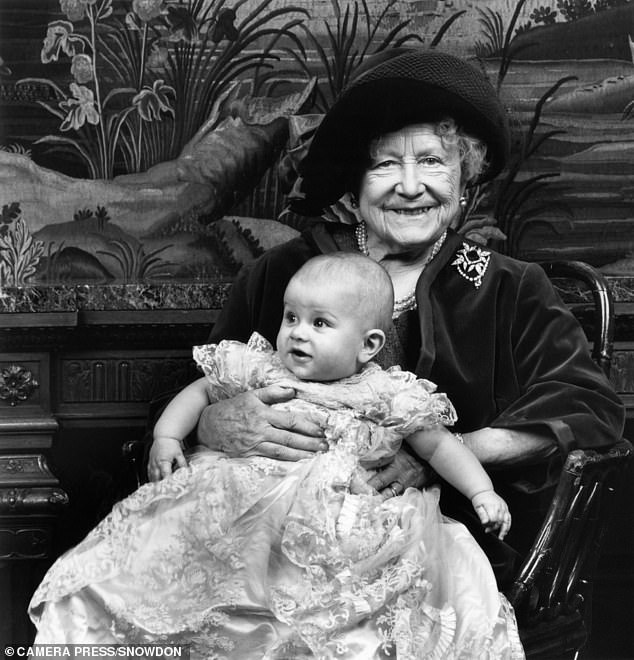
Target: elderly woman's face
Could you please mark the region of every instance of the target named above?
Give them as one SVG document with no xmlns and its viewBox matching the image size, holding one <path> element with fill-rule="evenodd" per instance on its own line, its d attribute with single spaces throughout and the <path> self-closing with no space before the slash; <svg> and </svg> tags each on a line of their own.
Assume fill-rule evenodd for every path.
<svg viewBox="0 0 634 660">
<path fill-rule="evenodd" d="M 399 252 L 433 244 L 460 213 L 459 199 L 463 188 L 461 184 L 461 164 L 458 149 L 454 144 L 444 145 L 433 124 L 410 125 L 396 132 L 385 135 L 373 142 L 370 151 L 370 167 L 363 177 L 359 197 L 359 210 L 367 225 L 369 238 L 372 234 L 390 252 Z"/>
</svg>

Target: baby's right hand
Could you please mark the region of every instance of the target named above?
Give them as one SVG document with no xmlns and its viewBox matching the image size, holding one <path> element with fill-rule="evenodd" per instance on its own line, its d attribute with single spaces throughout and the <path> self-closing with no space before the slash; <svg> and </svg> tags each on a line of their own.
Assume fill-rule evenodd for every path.
<svg viewBox="0 0 634 660">
<path fill-rule="evenodd" d="M 511 514 L 505 501 L 493 490 L 487 490 L 476 494 L 471 500 L 473 506 L 481 522 L 487 531 L 498 531 L 497 535 L 500 540 L 504 538 L 510 529 L 511 525 Z"/>
<path fill-rule="evenodd" d="M 186 467 L 187 463 L 180 442 L 174 438 L 160 436 L 155 438 L 149 453 L 148 468 L 148 476 L 151 481 L 156 482 L 172 474 L 175 463 L 177 467 Z"/>
</svg>

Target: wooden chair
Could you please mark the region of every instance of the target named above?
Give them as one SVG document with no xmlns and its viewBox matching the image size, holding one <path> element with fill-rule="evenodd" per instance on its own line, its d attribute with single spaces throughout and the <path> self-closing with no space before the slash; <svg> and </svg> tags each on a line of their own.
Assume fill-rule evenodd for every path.
<svg viewBox="0 0 634 660">
<path fill-rule="evenodd" d="M 567 458 L 553 499 L 538 536 L 506 594 L 516 611 L 522 641 L 528 658 L 552 659 L 574 658 L 586 644 L 591 628 L 591 606 L 592 588 L 603 537 L 615 497 L 633 449 L 628 441 L 621 440 L 607 453 L 574 450 Z M 591 290 L 594 306 L 594 334 L 592 356 L 609 376 L 614 326 L 613 302 L 606 281 L 594 268 L 582 262 L 567 261 L 542 264 L 549 277 L 580 281 Z M 146 443 L 140 441 L 126 444 L 124 451 L 133 465 L 138 485 L 145 481 Z"/>
<path fill-rule="evenodd" d="M 632 454 L 632 446 L 627 440 L 621 440 L 606 453 L 576 450 L 567 457 L 552 503 L 538 535 L 516 578 L 506 594 L 515 609 L 523 645 L 528 658 L 576 658 L 588 640 L 591 628 L 592 589 L 602 541 L 617 492 Z M 614 324 L 613 303 L 606 281 L 593 267 L 581 262 L 561 261 L 542 264 L 549 277 L 580 281 L 589 287 L 594 301 L 594 332 L 592 356 L 609 376 Z"/>
</svg>

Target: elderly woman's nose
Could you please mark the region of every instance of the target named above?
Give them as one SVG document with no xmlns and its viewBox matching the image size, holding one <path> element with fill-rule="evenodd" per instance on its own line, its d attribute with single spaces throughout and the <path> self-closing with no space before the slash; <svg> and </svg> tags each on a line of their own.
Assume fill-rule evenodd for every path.
<svg viewBox="0 0 634 660">
<path fill-rule="evenodd" d="M 414 162 L 405 162 L 401 165 L 399 178 L 396 187 L 396 191 L 405 196 L 414 197 L 420 194 L 425 190 L 425 186 L 417 164 Z"/>
</svg>

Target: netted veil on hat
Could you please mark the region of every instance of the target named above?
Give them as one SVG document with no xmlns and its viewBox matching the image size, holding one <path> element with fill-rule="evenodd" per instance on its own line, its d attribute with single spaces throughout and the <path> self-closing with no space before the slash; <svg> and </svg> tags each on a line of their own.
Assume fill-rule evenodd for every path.
<svg viewBox="0 0 634 660">
<path fill-rule="evenodd" d="M 324 208 L 334 203 L 349 189 L 351 171 L 357 171 L 367 154 L 369 143 L 373 138 L 414 123 L 432 122 L 451 116 L 465 132 L 482 140 L 487 146 L 487 167 L 478 182 L 493 179 L 504 167 L 509 147 L 509 132 L 507 116 L 495 90 L 482 71 L 459 57 L 433 49 L 400 47 L 384 51 L 367 59 L 357 71 L 354 78 L 325 116 L 314 136 L 308 152 L 299 169 L 302 180 L 299 189 L 302 196 L 291 201 L 291 210 L 304 215 L 318 215 Z"/>
</svg>

